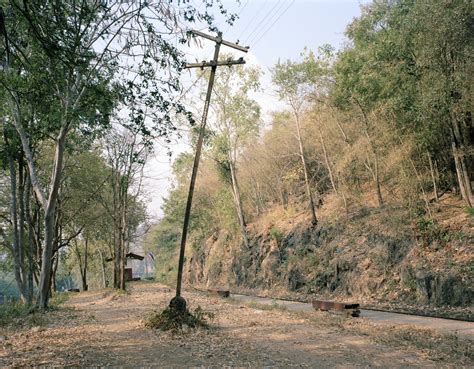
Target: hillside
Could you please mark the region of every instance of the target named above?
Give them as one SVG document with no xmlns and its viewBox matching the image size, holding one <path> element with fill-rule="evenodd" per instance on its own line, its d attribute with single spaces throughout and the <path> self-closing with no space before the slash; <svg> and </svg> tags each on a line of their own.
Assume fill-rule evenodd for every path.
<svg viewBox="0 0 474 369">
<path fill-rule="evenodd" d="M 247 226 L 250 236 L 250 248 L 243 247 L 239 238 L 222 229 L 215 232 L 201 244 L 189 249 L 185 270 L 186 281 L 191 285 L 205 287 L 229 287 L 233 290 L 249 290 L 273 296 L 297 295 L 301 297 L 317 296 L 355 300 L 366 303 L 386 303 L 401 302 L 412 305 L 451 306 L 469 307 L 473 301 L 473 266 L 474 218 L 464 210 L 461 202 L 452 196 L 445 195 L 435 207 L 433 221 L 411 217 L 407 210 L 388 206 L 382 209 L 365 207 L 336 217 L 329 198 L 319 210 L 325 218 L 313 229 L 307 210 L 286 210 L 276 206 Z M 173 284 L 176 257 L 162 252 L 157 262 L 162 274 L 157 276 Z"/>
</svg>

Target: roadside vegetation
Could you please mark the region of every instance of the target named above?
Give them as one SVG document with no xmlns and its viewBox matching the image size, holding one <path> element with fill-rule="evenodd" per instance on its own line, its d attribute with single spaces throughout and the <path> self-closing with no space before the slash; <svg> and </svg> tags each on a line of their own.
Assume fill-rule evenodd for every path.
<svg viewBox="0 0 474 369">
<path fill-rule="evenodd" d="M 362 6 L 363 12 L 346 29 L 347 45 L 339 51 L 329 45 L 303 50 L 299 57 L 276 64 L 271 70 L 274 93 L 287 107 L 271 114 L 270 124 L 263 125 L 261 112 L 255 100 L 261 71 L 238 67 L 218 72 L 207 143 L 194 198 L 187 259 L 188 283 L 274 290 L 278 286 L 284 290 L 324 294 L 337 293 L 341 295 L 439 305 L 469 305 L 473 300 L 472 245 L 474 232 L 472 181 L 474 177 L 472 101 L 472 7 L 465 2 L 437 2 L 379 1 Z M 155 254 L 158 267 L 157 278 L 172 282 L 175 274 L 176 254 L 192 161 L 191 153 L 184 153 L 174 161 L 174 186 L 163 205 L 164 218 L 152 227 L 145 239 L 144 246 Z"/>
<path fill-rule="evenodd" d="M 226 12 L 219 1 L 203 1 L 200 10 L 187 2 L 177 4 L 159 1 L 134 2 L 72 1 L 30 3 L 14 0 L 0 1 L 0 111 L 2 132 L 0 140 L 0 272 L 7 285 L 14 281 L 15 297 L 39 310 L 46 310 L 56 290 L 81 289 L 112 287 L 124 290 L 126 257 L 132 243 L 145 231 L 148 218 L 142 184 L 145 164 L 156 143 L 165 147 L 176 134 L 176 121 L 194 124 L 192 114 L 180 101 L 184 55 L 177 46 L 187 42 L 186 28 L 197 22 L 215 30 L 213 12 L 222 12 L 225 20 L 231 24 L 235 16 Z M 12 291 L 0 291 L 3 298 L 12 298 Z"/>
<path fill-rule="evenodd" d="M 268 71 L 247 65 L 219 69 L 215 83 L 203 156 L 192 211 L 185 270 L 186 283 L 313 294 L 350 296 L 420 304 L 469 306 L 473 298 L 473 209 L 472 30 L 472 5 L 462 1 L 378 1 L 362 6 L 362 14 L 346 27 L 347 44 L 337 51 L 332 45 L 310 45 L 291 60 L 281 60 Z M 163 217 L 157 222 L 149 219 L 143 185 L 147 164 L 157 144 L 166 147 L 173 140 L 187 141 L 194 147 L 197 137 L 196 122 L 203 105 L 198 96 L 184 96 L 182 74 L 185 55 L 178 46 L 188 41 L 184 26 L 202 22 L 215 31 L 213 12 L 220 12 L 229 24 L 236 18 L 216 2 L 207 0 L 201 9 L 188 3 L 138 2 L 69 2 L 27 5 L 15 0 L 0 2 L 1 59 L 0 94 L 2 133 L 0 140 L 0 282 L 5 296 L 14 295 L 28 306 L 45 311 L 56 291 L 113 287 L 125 290 L 127 256 L 135 242 L 141 242 L 149 262 L 155 263 L 156 279 L 175 283 L 177 254 L 193 156 L 192 151 L 181 154 L 173 160 L 173 186 L 163 204 Z M 283 109 L 269 112 L 257 102 L 260 93 L 281 100 Z M 201 69 L 193 86 L 204 94 L 210 72 Z M 263 73 L 268 73 L 273 85 L 261 87 Z"/>
</svg>

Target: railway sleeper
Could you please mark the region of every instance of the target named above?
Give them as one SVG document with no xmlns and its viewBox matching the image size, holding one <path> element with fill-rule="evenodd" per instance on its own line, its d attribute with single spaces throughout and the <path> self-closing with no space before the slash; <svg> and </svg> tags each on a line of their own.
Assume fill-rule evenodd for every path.
<svg viewBox="0 0 474 369">
<path fill-rule="evenodd" d="M 357 303 L 344 303 L 328 301 L 312 300 L 312 304 L 314 309 L 316 310 L 332 312 L 345 314 L 354 317 L 359 317 L 360 313 L 359 306 L 361 306 Z"/>
<path fill-rule="evenodd" d="M 211 294 L 216 295 L 220 297 L 227 298 L 230 296 L 230 292 L 229 290 L 215 289 L 207 289 L 207 292 Z"/>
</svg>

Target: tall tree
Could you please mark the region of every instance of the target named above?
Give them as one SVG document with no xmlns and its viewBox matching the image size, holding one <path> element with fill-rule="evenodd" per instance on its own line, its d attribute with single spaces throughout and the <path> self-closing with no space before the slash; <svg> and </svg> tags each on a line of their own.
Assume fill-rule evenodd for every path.
<svg viewBox="0 0 474 369">
<path fill-rule="evenodd" d="M 307 109 L 309 96 L 314 92 L 315 86 L 311 77 L 310 79 L 310 64 L 303 62 L 302 63 L 287 61 L 276 64 L 272 71 L 272 76 L 273 82 L 277 87 L 280 98 L 286 101 L 292 112 L 296 130 L 296 138 L 298 143 L 301 161 L 303 169 L 305 185 L 312 219 L 312 224 L 316 225 L 318 221 L 316 213 L 312 187 L 310 181 L 310 175 L 308 171 L 307 157 L 305 151 L 301 126 L 301 122 L 304 111 Z"/>
<path fill-rule="evenodd" d="M 232 68 L 223 68 L 219 70 L 214 88 L 215 98 L 212 106 L 215 117 L 211 125 L 215 132 L 211 142 L 213 149 L 213 154 L 223 178 L 230 183 L 236 211 L 243 240 L 245 246 L 249 248 L 249 241 L 246 226 L 246 219 L 243 204 L 241 190 L 239 185 L 237 163 L 242 150 L 248 142 L 258 134 L 260 123 L 260 108 L 257 102 L 249 97 L 249 92 L 259 89 L 259 70 L 254 68 L 246 68 L 239 66 Z"/>
<path fill-rule="evenodd" d="M 362 15 L 348 26 L 347 34 L 353 44 L 339 54 L 336 69 L 336 101 L 351 101 L 360 109 L 370 133 L 378 123 L 374 118 L 378 115 L 380 122 L 387 118 L 392 124 L 396 134 L 412 138 L 419 151 L 429 152 L 442 162 L 448 172 L 454 167 L 460 193 L 467 205 L 472 206 L 472 178 L 474 170 L 471 165 L 473 128 L 471 116 L 472 104 L 470 100 L 472 84 L 472 5 L 467 2 L 434 2 L 386 1 L 376 2 L 363 7 Z M 425 160 L 421 165 L 428 167 L 430 162 Z"/>
<path fill-rule="evenodd" d="M 41 3 L 11 0 L 6 3 L 6 11 L 0 10 L 0 27 L 4 46 L 2 84 L 7 90 L 5 103 L 9 110 L 7 123 L 13 125 L 19 136 L 27 165 L 32 188 L 43 212 L 45 235 L 39 282 L 37 305 L 42 309 L 47 308 L 51 275 L 56 209 L 63 168 L 64 153 L 69 136 L 79 129 L 90 134 L 107 125 L 110 112 L 119 100 L 127 104 L 131 124 L 139 126 L 144 135 L 150 135 L 153 130 L 159 135 L 166 135 L 172 127 L 169 111 L 185 112 L 181 104 L 172 102 L 171 98 L 179 89 L 178 74 L 182 67 L 182 56 L 174 45 L 173 40 L 163 36 L 175 32 L 182 32 L 179 41 L 185 43 L 186 39 L 177 22 L 181 19 L 186 22 L 205 21 L 211 26 L 214 18 L 208 11 L 213 3 L 206 0 L 203 13 L 188 4 L 177 6 L 160 1 L 142 2 L 83 2 L 69 1 Z M 50 182 L 46 185 L 40 182 L 31 144 L 40 133 L 43 138 L 50 137 L 55 146 Z M 148 117 L 149 125 L 144 124 Z"/>
<path fill-rule="evenodd" d="M 116 130 L 108 135 L 106 139 L 107 160 L 110 170 L 110 175 L 109 179 L 112 192 L 112 206 L 108 209 L 113 220 L 114 228 L 114 287 L 122 289 L 125 289 L 125 274 L 126 256 L 130 239 L 130 235 L 138 225 L 131 226 L 131 215 L 132 205 L 137 202 L 137 198 L 141 191 L 141 185 L 142 173 L 148 152 L 150 146 L 145 143 L 138 134 L 127 130 L 120 131 Z"/>
</svg>

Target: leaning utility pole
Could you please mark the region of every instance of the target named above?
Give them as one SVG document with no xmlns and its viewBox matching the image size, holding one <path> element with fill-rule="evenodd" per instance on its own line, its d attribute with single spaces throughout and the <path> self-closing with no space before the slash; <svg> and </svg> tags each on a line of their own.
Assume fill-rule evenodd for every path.
<svg viewBox="0 0 474 369">
<path fill-rule="evenodd" d="M 193 30 L 191 33 L 215 42 L 214 60 L 208 62 L 194 63 L 187 64 L 185 68 L 200 68 L 211 67 L 211 72 L 209 80 L 204 109 L 197 144 L 187 201 L 184 218 L 183 228 L 180 249 L 177 280 L 176 297 L 171 301 L 170 306 L 175 307 L 179 310 L 185 309 L 186 304 L 185 300 L 181 298 L 181 289 L 185 250 L 187 234 L 194 190 L 197 174 L 207 119 L 213 86 L 216 72 L 218 66 L 229 66 L 241 64 L 246 64 L 242 57 L 237 60 L 232 60 L 218 61 L 221 44 L 246 53 L 250 47 L 244 47 L 237 44 L 226 41 L 222 39 L 222 33 L 218 33 L 217 37 L 211 36 L 201 32 Z"/>
</svg>

